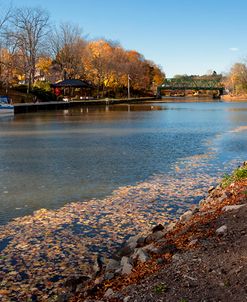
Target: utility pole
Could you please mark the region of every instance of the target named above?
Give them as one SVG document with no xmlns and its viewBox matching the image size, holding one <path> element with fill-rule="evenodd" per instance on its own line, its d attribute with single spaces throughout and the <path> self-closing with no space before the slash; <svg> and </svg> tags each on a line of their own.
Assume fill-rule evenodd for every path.
<svg viewBox="0 0 247 302">
<path fill-rule="evenodd" d="M 130 99 L 130 77 L 128 73 L 128 99 Z"/>
</svg>

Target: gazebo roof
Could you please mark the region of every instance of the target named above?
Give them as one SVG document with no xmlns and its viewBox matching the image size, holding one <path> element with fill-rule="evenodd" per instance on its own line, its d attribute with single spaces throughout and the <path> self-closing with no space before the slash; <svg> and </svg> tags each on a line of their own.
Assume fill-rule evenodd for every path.
<svg viewBox="0 0 247 302">
<path fill-rule="evenodd" d="M 67 87 L 84 88 L 91 88 L 92 86 L 92 84 L 84 80 L 74 79 L 68 79 L 61 81 L 57 83 L 50 85 L 55 88 L 58 87 Z"/>
</svg>

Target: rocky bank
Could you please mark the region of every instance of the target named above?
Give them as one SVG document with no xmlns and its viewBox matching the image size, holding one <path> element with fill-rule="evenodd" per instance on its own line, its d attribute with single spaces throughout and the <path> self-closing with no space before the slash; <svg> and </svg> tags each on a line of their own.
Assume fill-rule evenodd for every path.
<svg viewBox="0 0 247 302">
<path fill-rule="evenodd" d="M 67 281 L 68 294 L 59 297 L 59 301 L 69 301 L 73 302 L 82 301 L 92 302 L 101 301 L 136 301 L 176 301 L 180 302 L 199 301 L 247 301 L 247 168 L 247 162 L 237 170 L 241 172 L 225 179 L 218 187 L 210 187 L 207 198 L 202 200 L 198 206 L 194 206 L 182 215 L 179 220 L 166 225 L 158 225 L 151 230 L 149 234 L 140 234 L 129 239 L 121 249 L 117 251 L 111 259 L 106 260 L 99 257 L 94 266 L 94 276 L 81 276 Z"/>
</svg>

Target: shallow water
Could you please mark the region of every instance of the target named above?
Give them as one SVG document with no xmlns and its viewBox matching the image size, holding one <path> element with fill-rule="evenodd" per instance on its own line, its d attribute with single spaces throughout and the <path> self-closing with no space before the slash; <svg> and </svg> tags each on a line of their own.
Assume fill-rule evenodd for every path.
<svg viewBox="0 0 247 302">
<path fill-rule="evenodd" d="M 38 209 L 43 208 L 51 209 L 58 208 L 71 201 L 84 201 L 94 198 L 102 199 L 118 188 L 143 182 L 166 183 L 171 178 L 183 177 L 188 174 L 188 179 L 197 172 L 213 176 L 220 176 L 242 161 L 246 160 L 247 150 L 247 103 L 233 103 L 209 102 L 207 103 L 167 103 L 128 105 L 100 106 L 86 107 L 68 110 L 17 115 L 12 118 L 0 118 L 0 224 L 5 224 L 13 218 L 29 214 Z"/>
<path fill-rule="evenodd" d="M 92 107 L 74 110 L 22 115 L 18 115 L 11 119 L 0 119 L 0 193 L 1 209 L 0 244 L 0 273 L 2 289 L 8 292 L 8 296 L 2 296 L 2 302 L 54 300 L 60 293 L 68 291 L 64 287 L 64 281 L 70 276 L 91 274 L 92 270 L 91 264 L 98 254 L 108 258 L 129 236 L 142 232 L 150 232 L 151 227 L 159 223 L 166 224 L 205 196 L 209 185 L 216 183 L 223 174 L 231 170 L 247 158 L 247 104 L 207 103 L 188 103 L 160 104 L 123 105 L 104 107 Z M 12 218 L 33 213 L 32 215 L 17 218 L 7 223 Z M 73 200 L 80 202 L 68 202 Z"/>
</svg>

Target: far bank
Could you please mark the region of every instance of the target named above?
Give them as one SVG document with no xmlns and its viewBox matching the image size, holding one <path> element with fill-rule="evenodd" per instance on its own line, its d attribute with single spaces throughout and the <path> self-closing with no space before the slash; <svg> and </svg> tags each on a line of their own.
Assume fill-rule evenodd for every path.
<svg viewBox="0 0 247 302">
<path fill-rule="evenodd" d="M 221 96 L 221 100 L 223 101 L 230 102 L 247 102 L 247 95 L 245 94 L 241 95 L 225 95 Z"/>
</svg>

